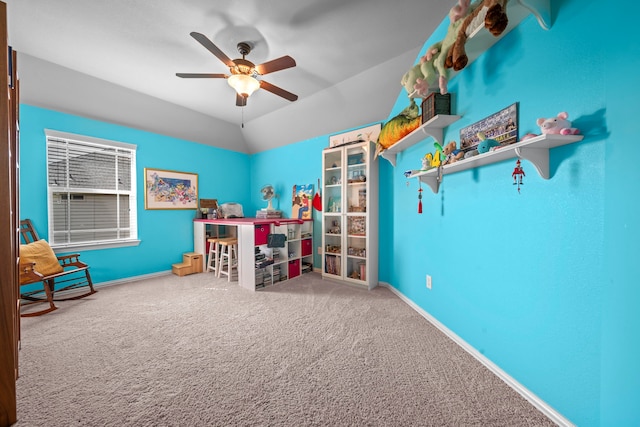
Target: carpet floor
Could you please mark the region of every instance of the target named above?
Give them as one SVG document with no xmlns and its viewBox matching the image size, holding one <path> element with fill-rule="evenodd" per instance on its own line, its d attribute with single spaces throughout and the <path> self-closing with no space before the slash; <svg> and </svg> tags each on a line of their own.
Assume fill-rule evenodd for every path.
<svg viewBox="0 0 640 427">
<path fill-rule="evenodd" d="M 20 377 L 17 382 L 18 427 L 49 426 L 547 426 L 556 425 L 531 404 L 386 288 L 369 291 L 325 280 L 314 272 L 254 293 L 207 273 L 180 277 L 171 275 L 99 288 L 99 292 L 84 299 L 57 303 L 59 309 L 43 316 L 21 319 Z"/>
</svg>

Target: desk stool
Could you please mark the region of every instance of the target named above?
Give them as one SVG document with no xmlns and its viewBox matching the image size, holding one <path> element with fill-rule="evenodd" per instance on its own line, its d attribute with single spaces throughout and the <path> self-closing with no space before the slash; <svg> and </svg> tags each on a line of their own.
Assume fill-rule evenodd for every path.
<svg viewBox="0 0 640 427">
<path fill-rule="evenodd" d="M 214 238 L 208 238 L 207 241 L 209 244 L 209 248 L 207 266 L 206 272 L 213 271 L 216 276 L 217 274 L 217 270 L 219 263 L 219 242 L 221 239 L 219 236 Z"/>
<path fill-rule="evenodd" d="M 238 267 L 237 238 L 232 238 L 230 239 L 223 239 L 218 242 L 220 249 L 217 272 L 217 277 L 224 275 L 228 276 L 228 281 L 232 280 L 233 269 L 235 268 L 236 272 Z"/>
</svg>

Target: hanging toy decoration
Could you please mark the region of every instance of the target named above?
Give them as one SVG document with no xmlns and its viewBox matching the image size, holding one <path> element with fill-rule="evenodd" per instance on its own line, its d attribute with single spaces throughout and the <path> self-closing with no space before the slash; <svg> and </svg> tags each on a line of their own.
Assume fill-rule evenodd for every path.
<svg viewBox="0 0 640 427">
<path fill-rule="evenodd" d="M 523 177 L 525 176 L 525 172 L 521 166 L 521 162 L 519 159 L 516 161 L 516 165 L 514 169 L 512 174 L 513 180 L 513 185 L 517 185 L 517 189 L 519 194 L 520 194 L 520 186 L 523 185 Z"/>
<path fill-rule="evenodd" d="M 422 194 L 421 181 L 419 181 L 419 186 L 418 201 L 419 199 L 418 206 L 418 213 L 421 214 L 422 214 Z"/>
</svg>

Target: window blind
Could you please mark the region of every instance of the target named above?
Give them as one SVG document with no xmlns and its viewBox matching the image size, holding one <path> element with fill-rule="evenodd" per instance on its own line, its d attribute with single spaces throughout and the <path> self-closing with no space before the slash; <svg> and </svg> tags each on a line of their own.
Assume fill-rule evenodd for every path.
<svg viewBox="0 0 640 427">
<path fill-rule="evenodd" d="M 87 137 L 75 136 L 71 138 L 47 133 L 47 171 L 49 195 L 49 240 L 52 245 L 71 245 L 81 243 L 97 243 L 137 239 L 135 179 L 135 146 Z"/>
</svg>

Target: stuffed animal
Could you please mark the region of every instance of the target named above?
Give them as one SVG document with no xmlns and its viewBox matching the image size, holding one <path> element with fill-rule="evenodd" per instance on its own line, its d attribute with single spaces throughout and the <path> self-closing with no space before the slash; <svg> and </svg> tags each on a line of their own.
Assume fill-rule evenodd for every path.
<svg viewBox="0 0 640 427">
<path fill-rule="evenodd" d="M 541 118 L 537 119 L 537 124 L 540 128 L 542 134 L 549 134 L 572 135 L 578 134 L 579 130 L 577 128 L 573 128 L 571 121 L 568 120 L 568 113 L 564 112 L 560 112 L 557 117 L 549 118 Z"/>
<path fill-rule="evenodd" d="M 457 145 L 455 141 L 452 141 L 443 147 L 443 153 L 446 157 L 442 165 L 451 164 L 463 158 L 464 156 L 464 152 L 458 149 L 457 150 Z"/>
<path fill-rule="evenodd" d="M 420 126 L 421 118 L 419 108 L 414 99 L 411 97 L 409 106 L 404 109 L 401 113 L 391 119 L 382 126 L 377 142 L 374 158 L 377 158 L 378 155 Z"/>
<path fill-rule="evenodd" d="M 466 42 L 471 33 L 479 26 L 481 21 L 484 21 L 484 27 L 492 34 L 497 37 L 505 30 L 508 23 L 508 18 L 506 12 L 506 7 L 508 0 L 483 0 L 475 3 L 470 8 L 470 13 L 465 17 L 458 30 L 457 37 L 447 55 L 445 62 L 447 68 L 452 68 L 457 71 L 463 69 L 468 63 L 468 59 L 465 48 Z"/>
<path fill-rule="evenodd" d="M 401 84 L 407 92 L 409 98 L 414 98 L 422 95 L 418 95 L 417 91 L 415 86 L 418 81 L 421 81 L 425 78 L 421 69 L 422 65 L 421 63 L 415 65 L 408 71 L 404 74 L 401 80 Z"/>
<path fill-rule="evenodd" d="M 422 159 L 422 170 L 424 171 L 433 168 L 433 157 L 432 153 L 427 153 Z"/>
<path fill-rule="evenodd" d="M 458 3 L 450 10 L 449 17 L 450 23 L 444 39 L 440 42 L 433 45 L 430 49 L 439 52 L 433 59 L 433 67 L 437 71 L 440 93 L 444 95 L 448 92 L 448 73 L 445 63 L 450 50 L 456 41 L 460 27 L 465 19 L 474 9 L 474 5 L 470 5 L 470 0 L 458 0 Z M 427 57 L 434 57 L 428 53 Z"/>
<path fill-rule="evenodd" d="M 492 139 L 486 138 L 484 132 L 478 132 L 477 135 L 480 140 L 480 142 L 477 147 L 478 154 L 482 154 L 490 151 L 492 147 L 496 147 L 500 145 L 496 140 Z"/>
</svg>

